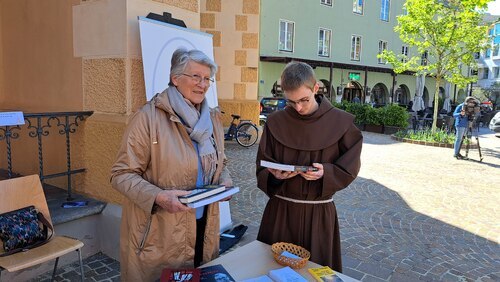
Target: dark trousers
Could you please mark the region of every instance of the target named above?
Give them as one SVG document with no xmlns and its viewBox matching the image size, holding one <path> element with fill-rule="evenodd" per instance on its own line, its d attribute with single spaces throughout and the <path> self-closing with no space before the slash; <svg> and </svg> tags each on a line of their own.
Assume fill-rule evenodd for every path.
<svg viewBox="0 0 500 282">
<path fill-rule="evenodd" d="M 194 267 L 196 267 L 200 266 L 203 259 L 203 249 L 204 237 L 206 225 L 206 212 L 205 210 L 203 216 L 199 219 L 196 220 L 196 237 L 195 250 L 194 263 Z"/>
</svg>

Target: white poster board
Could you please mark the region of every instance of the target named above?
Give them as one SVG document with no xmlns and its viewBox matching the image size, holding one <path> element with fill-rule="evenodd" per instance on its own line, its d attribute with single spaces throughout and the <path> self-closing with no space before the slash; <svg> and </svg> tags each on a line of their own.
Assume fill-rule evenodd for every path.
<svg viewBox="0 0 500 282">
<path fill-rule="evenodd" d="M 180 47 L 188 49 L 197 49 L 203 52 L 214 61 L 213 45 L 211 34 L 206 33 L 150 19 L 143 17 L 139 17 L 139 23 L 143 65 L 146 94 L 146 99 L 149 101 L 156 93 L 160 93 L 168 87 L 171 62 L 171 57 L 174 51 Z M 220 214 L 220 231 L 222 232 L 232 228 L 232 223 L 229 204 L 228 202 L 219 202 Z M 213 82 L 207 92 L 206 97 L 209 107 L 213 108 L 218 106 L 216 84 L 217 83 Z"/>
<path fill-rule="evenodd" d="M 146 97 L 148 101 L 157 93 L 160 93 L 168 87 L 171 63 L 171 56 L 176 49 L 183 47 L 189 50 L 193 49 L 197 49 L 203 52 L 214 61 L 214 54 L 211 34 L 166 23 L 150 19 L 143 17 L 139 17 L 140 36 L 143 62 Z M 213 108 L 218 105 L 217 98 L 216 83 L 212 83 L 206 94 L 206 98 L 209 106 Z"/>
</svg>

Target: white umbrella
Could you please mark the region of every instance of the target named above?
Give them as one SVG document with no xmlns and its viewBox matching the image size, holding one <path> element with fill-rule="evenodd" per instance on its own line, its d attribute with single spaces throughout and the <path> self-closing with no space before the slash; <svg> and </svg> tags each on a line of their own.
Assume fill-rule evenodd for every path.
<svg viewBox="0 0 500 282">
<path fill-rule="evenodd" d="M 413 102 L 412 110 L 416 112 L 419 111 L 426 109 L 425 104 L 423 98 L 423 94 L 425 79 L 425 75 L 421 75 L 416 77 L 416 93 Z"/>
<path fill-rule="evenodd" d="M 443 108 L 448 114 L 451 110 L 451 106 L 450 93 L 451 85 L 448 81 L 445 85 L 445 98 L 443 106 Z"/>
</svg>

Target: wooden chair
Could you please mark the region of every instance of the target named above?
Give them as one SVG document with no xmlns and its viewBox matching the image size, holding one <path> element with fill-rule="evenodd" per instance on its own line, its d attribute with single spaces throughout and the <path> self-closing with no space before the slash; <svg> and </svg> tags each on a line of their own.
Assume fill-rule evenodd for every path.
<svg viewBox="0 0 500 282">
<path fill-rule="evenodd" d="M 52 275 L 53 281 L 57 268 L 59 257 L 77 250 L 80 264 L 81 281 L 84 281 L 84 275 L 82 261 L 81 250 L 83 243 L 79 240 L 63 236 L 56 236 L 55 233 L 49 241 L 45 244 L 26 251 L 17 253 L 2 257 L 0 257 L 0 276 L 3 269 L 9 272 L 13 272 L 33 266 L 55 259 L 54 269 Z M 44 192 L 41 184 L 38 175 L 29 176 L 0 181 L 0 213 L 16 210 L 27 206 L 34 205 L 39 211 L 43 213 L 46 219 L 52 224 Z M 0 254 L 5 251 L 0 246 Z"/>
</svg>

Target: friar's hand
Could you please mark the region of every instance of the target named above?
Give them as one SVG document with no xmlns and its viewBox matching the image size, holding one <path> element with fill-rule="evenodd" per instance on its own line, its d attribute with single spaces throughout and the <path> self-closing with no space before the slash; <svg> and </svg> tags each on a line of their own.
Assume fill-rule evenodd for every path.
<svg viewBox="0 0 500 282">
<path fill-rule="evenodd" d="M 174 213 L 186 211 L 190 210 L 191 208 L 181 203 L 178 198 L 180 196 L 184 196 L 190 193 L 189 191 L 181 190 L 163 190 L 157 195 L 155 199 L 155 203 L 165 210 L 170 213 Z"/>
<path fill-rule="evenodd" d="M 282 180 L 294 177 L 299 173 L 297 172 L 284 171 L 275 169 L 267 168 L 269 172 L 271 172 L 274 176 L 276 178 Z"/>
<path fill-rule="evenodd" d="M 314 171 L 300 172 L 300 174 L 304 179 L 309 180 L 317 180 L 323 177 L 324 173 L 323 165 L 319 163 L 313 163 L 312 166 L 318 168 L 318 170 L 316 171 Z"/>
</svg>

